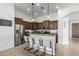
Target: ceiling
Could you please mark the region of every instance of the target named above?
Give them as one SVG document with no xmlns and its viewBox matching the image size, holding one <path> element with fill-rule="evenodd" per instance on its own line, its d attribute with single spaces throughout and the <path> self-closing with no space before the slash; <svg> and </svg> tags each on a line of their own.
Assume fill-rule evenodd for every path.
<svg viewBox="0 0 79 59">
<path fill-rule="evenodd" d="M 32 17 L 33 14 L 33 17 L 41 17 L 39 16 L 47 15 L 48 13 L 48 9 L 49 11 L 49 14 L 50 14 L 58 10 L 58 8 L 63 8 L 67 6 L 69 4 L 67 3 L 49 3 L 49 9 L 48 8 L 48 3 L 38 3 L 40 4 L 36 3 L 35 2 L 33 6 L 32 3 L 16 3 L 15 5 L 16 7 L 15 8 L 23 12 L 24 13 L 28 14 L 27 15 Z M 30 9 L 30 11 L 27 11 L 27 9 Z M 37 7 L 37 4 L 39 5 Z M 33 8 L 32 9 L 32 7 L 33 7 Z M 56 7 L 57 7 L 57 8 L 56 9 Z M 44 11 L 45 10 L 47 11 Z M 33 13 L 32 14 L 32 12 L 33 12 Z"/>
</svg>

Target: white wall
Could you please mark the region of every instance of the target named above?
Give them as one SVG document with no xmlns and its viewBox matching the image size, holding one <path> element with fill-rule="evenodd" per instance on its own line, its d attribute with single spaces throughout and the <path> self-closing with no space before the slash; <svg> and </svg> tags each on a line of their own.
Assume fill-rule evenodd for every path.
<svg viewBox="0 0 79 59">
<path fill-rule="evenodd" d="M 70 18 L 69 21 L 64 21 L 70 17 L 64 17 L 73 12 L 72 12 L 79 11 L 79 4 L 71 4 L 65 7 L 65 8 L 62 8 L 58 10 L 58 18 L 59 20 L 58 20 L 58 41 L 59 41 L 59 44 L 62 44 L 62 43 L 69 44 L 69 35 L 70 33 L 69 33 L 69 28 L 68 28 L 69 27 L 69 23 L 68 22 L 70 21 Z M 68 26 L 66 28 L 64 28 L 64 24 L 65 24 L 65 26 Z M 76 18 L 75 16 L 73 16 L 75 20 Z M 65 22 L 67 23 L 65 24 Z M 71 20 L 72 20 L 72 19 Z"/>
<path fill-rule="evenodd" d="M 63 22 L 63 32 L 62 30 L 63 34 L 63 38 L 62 43 L 64 44 L 68 44 L 69 42 L 69 18 L 65 17 L 63 19 L 64 24 Z"/>
<path fill-rule="evenodd" d="M 16 8 L 15 9 L 15 17 L 21 18 L 25 21 L 31 22 L 31 18 L 28 16 L 26 15 L 28 14 L 23 13 L 23 12 Z"/>
<path fill-rule="evenodd" d="M 0 26 L 0 51 L 1 51 L 14 47 L 14 4 L 4 3 L 1 4 L 0 2 L 0 19 L 5 19 L 13 21 L 12 22 L 12 26 Z"/>
</svg>

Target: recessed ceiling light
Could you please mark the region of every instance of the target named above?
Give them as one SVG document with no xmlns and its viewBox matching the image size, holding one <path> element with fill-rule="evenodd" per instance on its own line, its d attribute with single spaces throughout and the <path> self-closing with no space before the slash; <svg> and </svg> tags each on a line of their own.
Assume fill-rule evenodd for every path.
<svg viewBox="0 0 79 59">
<path fill-rule="evenodd" d="M 27 11 L 30 11 L 29 7 L 28 9 L 27 7 Z"/>
<path fill-rule="evenodd" d="M 34 21 L 34 19 L 31 20 Z"/>
<path fill-rule="evenodd" d="M 40 6 L 39 2 L 38 4 L 37 2 L 37 6 Z"/>
<path fill-rule="evenodd" d="M 45 9 L 44 12 L 47 12 Z"/>
<path fill-rule="evenodd" d="M 60 8 L 58 7 L 60 6 L 56 6 L 56 9 Z"/>
<path fill-rule="evenodd" d="M 37 15 L 37 13 L 34 14 Z"/>
</svg>

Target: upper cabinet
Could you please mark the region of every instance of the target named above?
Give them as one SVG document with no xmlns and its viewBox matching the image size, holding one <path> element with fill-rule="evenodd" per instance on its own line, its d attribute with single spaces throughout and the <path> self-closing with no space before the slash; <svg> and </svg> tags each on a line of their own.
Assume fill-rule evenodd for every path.
<svg viewBox="0 0 79 59">
<path fill-rule="evenodd" d="M 45 20 L 44 22 L 43 20 L 43 25 L 44 29 L 47 28 L 49 29 L 50 27 L 50 21 L 49 20 Z"/>
<path fill-rule="evenodd" d="M 20 18 L 15 17 L 15 24 L 19 24 L 22 25 L 23 24 L 23 20 Z"/>
<path fill-rule="evenodd" d="M 58 21 L 50 21 L 50 27 L 49 25 L 50 29 L 58 29 Z"/>
<path fill-rule="evenodd" d="M 28 29 L 30 29 L 31 31 L 32 27 L 32 23 L 29 22 L 28 25 Z"/>
<path fill-rule="evenodd" d="M 23 22 L 23 27 L 26 29 L 28 29 L 28 22 L 24 21 Z"/>
<path fill-rule="evenodd" d="M 39 22 L 30 22 L 24 21 L 20 18 L 15 17 L 15 23 L 18 24 L 23 25 L 24 28 L 30 30 L 39 30 L 47 28 L 50 29 L 58 29 L 58 21 L 52 21 L 46 20 L 42 22 L 38 23 Z"/>
<path fill-rule="evenodd" d="M 29 22 L 23 21 L 23 25 L 25 29 L 27 29 L 31 30 L 32 28 L 32 24 Z"/>
<path fill-rule="evenodd" d="M 33 30 L 37 30 L 38 28 L 39 27 L 37 22 L 32 22 L 34 23 L 30 23 L 32 24 L 32 28 Z"/>
<path fill-rule="evenodd" d="M 23 21 L 23 26 L 24 24 L 25 29 L 35 30 L 39 30 L 47 28 L 50 29 L 58 29 L 58 21 L 47 21 L 49 20 L 43 22 L 37 23 L 39 22 L 31 22 L 33 23 L 29 22 Z"/>
<path fill-rule="evenodd" d="M 44 25 L 43 22 L 39 22 L 41 23 L 38 23 L 38 29 L 44 29 Z"/>
</svg>

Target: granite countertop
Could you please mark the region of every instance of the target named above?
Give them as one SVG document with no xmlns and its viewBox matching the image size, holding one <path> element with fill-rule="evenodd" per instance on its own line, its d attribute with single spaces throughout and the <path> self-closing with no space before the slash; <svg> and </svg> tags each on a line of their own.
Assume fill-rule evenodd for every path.
<svg viewBox="0 0 79 59">
<path fill-rule="evenodd" d="M 35 35 L 46 36 L 56 36 L 57 34 L 56 33 L 50 34 L 46 34 L 36 33 L 32 33 L 29 35 Z"/>
<path fill-rule="evenodd" d="M 57 33 L 52 33 L 48 34 L 40 33 L 30 33 L 33 34 L 38 34 L 49 35 L 57 35 Z"/>
<path fill-rule="evenodd" d="M 36 35 L 47 36 L 55 36 L 53 35 L 57 36 L 57 33 L 52 33 L 48 34 L 38 33 L 30 33 L 30 35 Z M 26 36 L 28 35 L 23 35 Z"/>
</svg>

